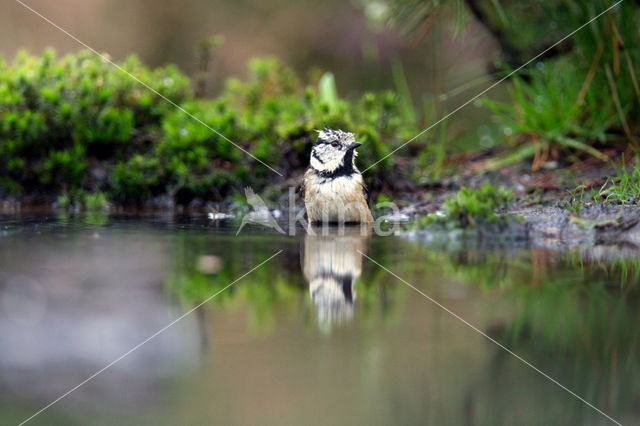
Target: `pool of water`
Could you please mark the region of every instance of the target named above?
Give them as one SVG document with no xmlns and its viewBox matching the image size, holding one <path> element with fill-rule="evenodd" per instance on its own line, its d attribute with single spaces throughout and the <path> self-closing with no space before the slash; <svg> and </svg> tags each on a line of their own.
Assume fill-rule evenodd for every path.
<svg viewBox="0 0 640 426">
<path fill-rule="evenodd" d="M 382 237 L 354 232 L 288 236 L 250 225 L 236 237 L 237 222 L 212 222 L 203 217 L 147 216 L 80 216 L 20 214 L 0 216 L 0 423 L 41 425 L 310 424 L 414 424 L 459 425 L 640 424 L 640 314 L 640 250 L 634 246 L 521 247 L 463 243 L 432 244 L 399 236 Z"/>
</svg>

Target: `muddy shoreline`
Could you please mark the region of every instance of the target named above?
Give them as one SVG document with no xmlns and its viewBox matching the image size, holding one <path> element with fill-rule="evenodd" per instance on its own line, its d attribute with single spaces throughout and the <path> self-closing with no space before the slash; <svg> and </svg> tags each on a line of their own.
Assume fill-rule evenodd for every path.
<svg viewBox="0 0 640 426">
<path fill-rule="evenodd" d="M 581 245 L 622 245 L 640 251 L 640 200 L 632 200 L 628 203 L 596 202 L 585 200 L 584 193 L 576 195 L 576 187 L 591 188 L 603 184 L 616 170 L 609 165 L 590 163 L 562 168 L 553 165 L 532 173 L 528 164 L 519 164 L 491 172 L 458 174 L 435 180 L 423 180 L 420 185 L 402 185 L 405 190 L 384 198 L 397 204 L 399 211 L 390 219 L 400 221 L 403 235 L 428 241 L 476 240 L 489 245 L 526 246 L 557 248 L 563 248 Z M 237 200 L 230 199 L 217 203 L 195 201 L 188 205 L 178 205 L 167 196 L 155 198 L 142 208 L 126 208 L 107 203 L 97 209 L 89 210 L 73 206 L 61 206 L 57 203 L 34 198 L 0 200 L 0 213 L 4 215 L 38 214 L 95 215 L 167 215 L 208 216 L 213 222 L 221 220 L 237 220 L 250 211 L 248 206 Z M 436 227 L 418 228 L 412 225 L 416 220 L 441 209 L 444 201 L 463 187 L 477 188 L 487 182 L 497 187 L 509 188 L 513 193 L 513 200 L 498 214 L 509 219 L 507 226 L 482 225 L 474 229 L 451 229 L 444 231 Z M 292 179 L 269 187 L 261 194 L 277 220 L 287 220 L 290 207 L 289 192 L 296 184 L 296 180 Z M 370 200 L 375 216 L 389 213 L 375 208 L 376 201 Z M 295 206 L 296 212 L 303 208 L 302 200 L 296 195 Z M 372 193 L 371 198 L 381 199 L 378 193 Z"/>
</svg>

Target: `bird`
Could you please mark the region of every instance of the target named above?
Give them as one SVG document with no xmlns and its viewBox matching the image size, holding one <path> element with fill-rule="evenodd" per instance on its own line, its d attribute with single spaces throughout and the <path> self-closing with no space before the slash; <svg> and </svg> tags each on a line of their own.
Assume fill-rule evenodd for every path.
<svg viewBox="0 0 640 426">
<path fill-rule="evenodd" d="M 247 223 L 257 224 L 274 229 L 280 233 L 284 234 L 285 232 L 280 226 L 275 218 L 271 213 L 265 202 L 250 187 L 245 187 L 245 195 L 248 203 L 253 207 L 253 211 L 250 212 L 243 216 L 241 224 L 236 234 L 237 236 Z"/>
<path fill-rule="evenodd" d="M 316 143 L 312 147 L 309 166 L 303 177 L 302 189 L 307 219 L 312 223 L 364 223 L 373 222 L 373 217 L 367 203 L 367 196 L 366 189 L 362 175 L 355 165 L 356 149 L 363 144 L 356 141 L 354 133 L 331 129 L 325 126 L 324 130 L 317 130 L 318 136 Z"/>
</svg>

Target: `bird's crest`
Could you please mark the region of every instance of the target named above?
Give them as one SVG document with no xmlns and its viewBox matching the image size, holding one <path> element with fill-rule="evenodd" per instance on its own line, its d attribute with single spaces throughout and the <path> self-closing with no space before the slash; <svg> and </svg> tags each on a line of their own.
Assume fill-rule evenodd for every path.
<svg viewBox="0 0 640 426">
<path fill-rule="evenodd" d="M 325 125 L 324 130 L 315 130 L 318 134 L 318 143 L 323 142 L 327 142 L 336 141 L 341 143 L 347 145 L 355 141 L 355 134 L 347 131 L 332 129 Z"/>
</svg>

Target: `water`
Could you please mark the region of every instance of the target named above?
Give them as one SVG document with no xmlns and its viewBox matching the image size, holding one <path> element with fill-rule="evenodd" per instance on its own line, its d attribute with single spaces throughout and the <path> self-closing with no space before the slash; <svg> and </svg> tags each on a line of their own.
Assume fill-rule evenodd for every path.
<svg viewBox="0 0 640 426">
<path fill-rule="evenodd" d="M 210 223 L 206 218 L 26 215 L 0 218 L 0 424 L 18 424 L 185 313 L 190 314 L 28 422 L 33 425 L 318 424 L 385 424 L 484 425 L 615 424 L 359 253 L 362 252 L 623 424 L 640 424 L 639 288 L 640 266 L 637 247 L 578 247 L 566 249 L 483 247 L 467 244 L 434 246 L 405 238 L 347 235 L 289 237 L 251 226 L 235 237 L 237 222 Z M 224 290 L 229 284 L 281 250 L 279 254 Z"/>
</svg>

